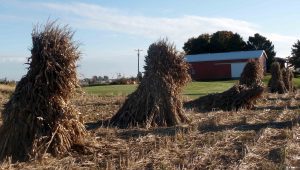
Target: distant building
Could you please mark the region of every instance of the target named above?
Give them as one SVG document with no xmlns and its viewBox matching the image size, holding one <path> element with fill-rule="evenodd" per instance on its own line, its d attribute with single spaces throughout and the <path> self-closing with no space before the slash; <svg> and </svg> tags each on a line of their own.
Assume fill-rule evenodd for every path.
<svg viewBox="0 0 300 170">
<path fill-rule="evenodd" d="M 79 80 L 80 87 L 81 86 L 88 86 L 90 81 L 89 79 L 85 78 L 86 79 Z"/>
<path fill-rule="evenodd" d="M 212 80 L 231 79 L 235 79 L 239 78 L 247 62 L 254 60 L 260 62 L 266 72 L 266 60 L 267 56 L 264 50 L 255 50 L 253 51 L 238 51 L 234 52 L 214 53 L 199 54 L 191 55 L 186 55 L 185 57 L 186 61 L 190 64 L 191 68 L 190 69 L 190 73 L 193 80 Z"/>
</svg>

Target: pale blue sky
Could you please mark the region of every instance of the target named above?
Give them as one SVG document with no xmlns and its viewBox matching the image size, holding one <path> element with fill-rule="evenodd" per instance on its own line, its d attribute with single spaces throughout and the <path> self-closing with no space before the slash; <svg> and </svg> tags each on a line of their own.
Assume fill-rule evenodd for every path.
<svg viewBox="0 0 300 170">
<path fill-rule="evenodd" d="M 178 50 L 182 51 L 183 44 L 188 38 L 205 33 L 211 33 L 221 30 L 229 30 L 241 34 L 245 40 L 257 32 L 271 40 L 274 44 L 278 57 L 285 57 L 289 55 L 292 44 L 300 37 L 300 14 L 297 10 L 300 6 L 300 1 L 296 0 L 283 1 L 279 0 L 254 0 L 250 1 L 234 0 L 164 0 L 104 0 L 94 1 L 90 0 L 80 1 L 64 1 L 54 0 L 36 1 L 0 0 L 0 78 L 19 79 L 26 73 L 26 59 L 30 56 L 31 40 L 31 31 L 35 24 L 46 22 L 48 18 L 56 20 L 62 25 L 69 24 L 76 31 L 74 39 L 82 44 L 80 48 L 83 54 L 79 64 L 78 72 L 81 77 L 90 77 L 94 75 L 115 77 L 117 73 L 127 76 L 137 75 L 137 57 L 134 49 L 143 49 L 141 60 L 145 54 L 149 45 L 160 38 L 168 37 L 168 39 L 176 44 Z"/>
</svg>

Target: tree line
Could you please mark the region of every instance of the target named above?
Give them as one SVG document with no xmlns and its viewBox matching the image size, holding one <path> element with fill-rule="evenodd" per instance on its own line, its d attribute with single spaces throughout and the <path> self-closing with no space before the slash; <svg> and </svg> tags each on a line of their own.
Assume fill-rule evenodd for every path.
<svg viewBox="0 0 300 170">
<path fill-rule="evenodd" d="M 272 41 L 261 35 L 257 33 L 253 36 L 249 36 L 248 40 L 244 41 L 242 37 L 238 33 L 234 33 L 231 31 L 218 31 L 212 34 L 202 34 L 197 37 L 193 37 L 189 39 L 184 44 L 183 49 L 187 55 L 193 54 L 212 53 L 223 52 L 238 51 L 261 50 L 265 50 L 268 57 L 266 62 L 267 70 L 268 72 L 270 69 L 270 67 L 276 55 Z M 300 47 L 300 41 L 299 44 Z M 300 65 L 300 59 L 299 62 Z M 299 52 L 300 54 L 300 49 Z"/>
</svg>

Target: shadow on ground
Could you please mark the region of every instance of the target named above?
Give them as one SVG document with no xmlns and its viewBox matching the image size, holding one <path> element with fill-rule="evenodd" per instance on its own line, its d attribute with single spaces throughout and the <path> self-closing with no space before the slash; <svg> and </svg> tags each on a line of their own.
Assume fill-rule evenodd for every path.
<svg viewBox="0 0 300 170">
<path fill-rule="evenodd" d="M 143 136 L 148 136 L 146 135 L 151 134 L 159 136 L 174 136 L 179 133 L 187 133 L 191 131 L 192 127 L 193 126 L 184 125 L 182 126 L 166 127 L 162 127 L 148 130 L 144 129 L 131 129 L 122 131 L 118 133 L 118 136 L 123 139 L 136 138 Z"/>
<path fill-rule="evenodd" d="M 100 120 L 96 122 L 91 122 L 85 123 L 85 128 L 88 130 L 94 130 L 100 128 L 105 128 L 109 127 L 110 121 L 110 119 L 106 119 L 104 120 Z"/>
<path fill-rule="evenodd" d="M 300 116 L 297 117 L 299 118 L 294 119 L 294 120 L 278 122 L 273 121 L 264 123 L 249 124 L 245 123 L 237 123 L 229 125 L 208 125 L 204 126 L 199 125 L 198 130 L 202 132 L 213 132 L 229 130 L 246 131 L 251 130 L 258 131 L 264 128 L 273 128 L 280 129 L 287 128 L 291 128 L 296 125 L 300 123 Z"/>
<path fill-rule="evenodd" d="M 243 131 L 247 131 L 251 130 L 258 131 L 265 128 L 277 128 L 275 129 L 291 128 L 296 125 L 300 123 L 300 117 L 299 115 L 296 119 L 288 121 L 277 122 L 273 121 L 268 122 L 264 123 L 249 124 L 240 122 L 241 123 L 236 123 L 228 125 L 206 125 L 201 123 L 188 125 L 184 125 L 169 127 L 160 127 L 152 129 L 132 128 L 125 129 L 121 129 L 117 132 L 117 136 L 120 138 L 125 139 L 136 138 L 149 135 L 150 134 L 161 136 L 174 136 L 179 133 L 187 133 L 191 131 L 197 130 L 201 133 L 212 132 L 217 132 L 229 130 Z M 94 130 L 100 128 L 104 128 L 109 127 L 109 120 L 103 120 L 98 122 L 86 123 L 85 125 L 87 130 Z"/>
<path fill-rule="evenodd" d="M 300 109 L 300 107 L 298 106 L 264 106 L 262 107 L 255 107 L 251 110 L 264 110 L 268 109 L 273 110 L 277 110 L 275 111 L 287 109 L 291 110 L 295 110 Z"/>
</svg>

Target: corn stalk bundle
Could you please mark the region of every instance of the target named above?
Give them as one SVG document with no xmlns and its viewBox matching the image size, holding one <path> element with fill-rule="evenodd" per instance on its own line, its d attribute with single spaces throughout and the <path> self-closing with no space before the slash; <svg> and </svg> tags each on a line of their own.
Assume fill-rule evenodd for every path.
<svg viewBox="0 0 300 170">
<path fill-rule="evenodd" d="M 246 85 L 235 85 L 229 89 L 228 90 L 221 93 L 210 94 L 206 96 L 201 97 L 195 100 L 186 103 L 186 106 L 189 107 L 196 108 L 196 110 L 201 111 L 223 110 L 227 111 L 243 109 L 250 109 L 253 107 L 253 103 L 259 98 L 261 97 L 264 91 L 264 87 L 261 85 L 255 85 L 251 87 L 247 87 Z"/>
<path fill-rule="evenodd" d="M 25 161 L 31 158 L 41 157 L 46 153 L 50 153 L 54 155 L 60 155 L 69 151 L 73 145 L 81 144 L 85 131 L 83 124 L 79 122 L 77 118 L 79 112 L 70 104 L 70 100 L 78 82 L 76 70 L 76 62 L 80 55 L 78 47 L 72 40 L 73 32 L 67 27 L 61 28 L 55 25 L 55 22 L 51 22 L 42 27 L 36 27 L 32 33 L 32 39 L 33 45 L 31 51 L 31 56 L 28 60 L 29 64 L 28 72 L 20 81 L 10 99 L 5 105 L 2 115 L 3 120 L 3 124 L 0 130 L 0 159 L 2 160 L 7 157 L 12 157 L 13 160 L 18 160 Z"/>
<path fill-rule="evenodd" d="M 292 70 L 288 69 L 289 68 L 285 68 L 282 70 L 283 80 L 284 84 L 287 91 L 290 92 L 294 92 L 295 90 L 294 84 L 293 81 L 294 74 L 293 74 Z"/>
<path fill-rule="evenodd" d="M 260 62 L 254 61 L 249 61 L 246 65 L 243 71 L 238 85 L 235 85 L 226 91 L 222 92 L 223 93 L 210 94 L 206 96 L 201 97 L 195 100 L 185 103 L 185 106 L 191 108 L 195 108 L 199 111 L 223 110 L 227 111 L 243 109 L 251 109 L 256 101 L 258 99 L 261 97 L 264 91 L 264 87 L 262 82 L 263 74 L 263 70 Z"/>
<path fill-rule="evenodd" d="M 278 62 L 274 62 L 271 66 L 271 74 L 272 76 L 268 83 L 270 90 L 271 93 L 277 93 L 282 94 L 287 92 L 287 90 L 283 81 L 282 71 L 279 63 Z"/>
<path fill-rule="evenodd" d="M 258 61 L 254 61 L 256 60 L 252 61 L 251 61 L 246 64 L 241 75 L 241 77 L 239 83 L 240 85 L 244 85 L 249 86 L 249 87 L 257 84 L 261 84 L 264 75 L 263 74 L 263 69 L 261 63 Z"/>
<path fill-rule="evenodd" d="M 123 106 L 119 110 L 111 119 L 111 125 L 125 128 L 131 126 L 153 127 L 154 126 L 172 126 L 182 122 L 187 122 L 187 118 L 184 114 L 182 108 L 182 103 L 179 98 L 179 95 L 183 87 L 190 79 L 188 72 L 189 66 L 184 60 L 184 56 L 176 51 L 175 46 L 167 42 L 167 40 L 161 40 L 149 46 L 145 62 L 146 63 L 144 75 L 136 91 L 129 95 Z"/>
</svg>

